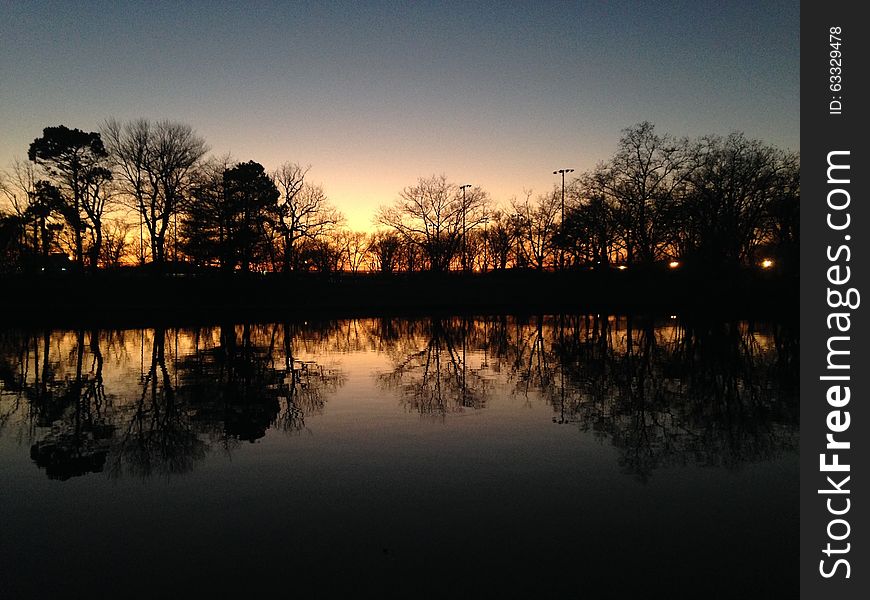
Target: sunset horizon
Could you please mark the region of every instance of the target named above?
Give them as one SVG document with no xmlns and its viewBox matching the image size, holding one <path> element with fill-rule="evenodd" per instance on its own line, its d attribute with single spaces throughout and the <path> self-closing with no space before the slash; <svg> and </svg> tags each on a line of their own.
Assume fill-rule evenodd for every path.
<svg viewBox="0 0 870 600">
<path fill-rule="evenodd" d="M 735 130 L 788 151 L 799 151 L 798 48 L 797 12 L 789 2 L 748 11 L 740 4 L 701 3 L 674 12 L 624 3 L 601 8 L 585 3 L 547 3 L 533 7 L 424 3 L 394 11 L 388 3 L 371 3 L 358 11 L 306 3 L 294 10 L 267 2 L 247 7 L 192 5 L 153 11 L 135 3 L 121 9 L 108 5 L 9 5 L 0 32 L 7 45 L 0 63 L 5 85 L 0 97 L 0 169 L 7 169 L 14 157 L 25 158 L 27 147 L 49 125 L 98 131 L 106 118 L 164 120 L 187 123 L 208 142 L 213 156 L 231 155 L 238 162 L 253 160 L 272 171 L 285 161 L 311 166 L 310 181 L 319 183 L 354 231 L 372 231 L 372 215 L 420 177 L 443 174 L 458 184 L 480 185 L 501 205 L 529 190 L 546 195 L 558 181 L 552 171 L 567 167 L 583 173 L 613 154 L 622 129 L 647 120 L 673 136 L 727 135 Z M 761 30 L 776 54 L 752 41 Z M 58 33 L 35 47 L 30 40 L 47 32 Z"/>
<path fill-rule="evenodd" d="M 11 1 L 0 4 L 0 458 L 2 472 L 0 562 L 9 568 L 0 589 L 11 598 L 196 598 L 280 596 L 451 598 L 706 598 L 796 597 L 804 568 L 802 513 L 805 378 L 819 375 L 806 361 L 804 305 L 827 299 L 827 324 L 828 380 L 849 372 L 851 311 L 858 308 L 859 209 L 859 151 L 833 151 L 826 164 L 801 137 L 801 4 L 796 1 L 391 1 Z M 848 395 L 829 392 L 813 403 L 839 446 L 822 468 L 849 468 Z M 838 63 L 856 40 L 836 22 L 811 41 L 831 57 L 829 90 L 854 95 Z M 828 502 L 827 541 L 849 546 L 849 518 Z M 827 248 L 806 240 L 809 222 L 829 225 Z M 821 566 L 848 572 L 850 563 L 828 553 Z M 826 105 L 848 111 L 857 95 Z M 806 191 L 826 174 L 829 191 Z"/>
</svg>

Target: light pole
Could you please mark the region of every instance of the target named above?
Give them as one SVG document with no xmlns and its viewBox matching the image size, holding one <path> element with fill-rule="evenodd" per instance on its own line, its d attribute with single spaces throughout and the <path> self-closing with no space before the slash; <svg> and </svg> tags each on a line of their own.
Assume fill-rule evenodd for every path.
<svg viewBox="0 0 870 600">
<path fill-rule="evenodd" d="M 467 210 L 466 199 L 466 189 L 472 186 L 469 184 L 465 184 L 459 187 L 462 191 L 462 254 L 461 258 L 462 270 L 464 273 L 466 270 L 466 214 Z"/>
<path fill-rule="evenodd" d="M 486 214 L 486 211 L 484 207 L 483 218 L 484 231 L 483 236 L 483 258 L 482 271 L 485 272 L 488 270 L 488 264 L 487 245 L 488 241 L 487 236 L 487 227 L 489 218 Z"/>
<path fill-rule="evenodd" d="M 554 174 L 561 174 L 561 210 L 560 227 L 564 236 L 564 220 L 565 212 L 564 214 L 565 204 L 565 174 L 574 172 L 574 169 L 560 169 L 552 173 Z M 560 251 L 560 270 L 564 270 L 564 240 L 562 240 Z"/>
<path fill-rule="evenodd" d="M 144 255 L 143 220 L 142 213 L 140 210 L 139 217 L 139 258 L 140 266 L 144 264 Z"/>
</svg>

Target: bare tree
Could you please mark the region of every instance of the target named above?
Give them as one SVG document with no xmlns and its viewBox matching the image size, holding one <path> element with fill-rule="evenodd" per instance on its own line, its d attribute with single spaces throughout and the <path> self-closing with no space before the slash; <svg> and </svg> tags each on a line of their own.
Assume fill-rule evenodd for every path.
<svg viewBox="0 0 870 600">
<path fill-rule="evenodd" d="M 525 191 L 526 197 L 522 202 L 514 200 L 511 204 L 516 220 L 519 249 L 524 255 L 527 262 L 539 270 L 555 260 L 555 247 L 554 240 L 559 228 L 560 200 L 559 191 L 555 189 L 551 193 L 538 196 L 535 201 L 531 200 L 532 191 Z"/>
<path fill-rule="evenodd" d="M 0 173 L 0 193 L 5 205 L 16 215 L 21 217 L 25 216 L 35 199 L 35 188 L 39 177 L 36 171 L 36 165 L 32 162 L 14 158 L 9 171 Z"/>
<path fill-rule="evenodd" d="M 208 150 L 205 143 L 189 125 L 165 120 L 152 123 L 143 119 L 122 124 L 112 119 L 105 122 L 103 130 L 108 148 L 126 192 L 131 197 L 149 237 L 151 260 L 162 265 L 166 259 L 166 237 L 182 206 L 198 165 Z"/>
<path fill-rule="evenodd" d="M 100 261 L 102 266 L 110 268 L 120 267 L 124 258 L 130 253 L 130 235 L 133 231 L 133 224 L 121 219 L 113 219 L 103 225 L 103 242 L 101 248 Z"/>
<path fill-rule="evenodd" d="M 484 209 L 489 199 L 487 193 L 479 187 L 470 188 L 463 197 L 458 186 L 448 181 L 445 175 L 418 179 L 417 185 L 406 187 L 392 207 L 381 207 L 376 218 L 377 223 L 393 228 L 410 243 L 419 247 L 424 254 L 431 271 L 447 271 L 454 257 L 460 253 L 462 240 L 465 233 L 483 224 L 485 215 Z"/>
<path fill-rule="evenodd" d="M 368 242 L 366 233 L 342 230 L 334 237 L 336 246 L 342 254 L 342 268 L 350 271 L 354 273 L 358 272 L 364 265 L 367 257 Z"/>
<path fill-rule="evenodd" d="M 749 140 L 741 133 L 733 133 L 727 137 L 707 136 L 701 139 L 693 156 L 693 165 L 688 177 L 691 186 L 681 212 L 685 219 L 679 228 L 692 235 L 694 246 L 691 250 L 699 260 L 710 266 L 745 264 L 752 260 L 756 248 L 773 234 L 772 239 L 779 243 L 781 236 L 770 228 L 777 220 L 770 221 L 771 215 L 778 213 L 781 208 L 796 207 L 799 194 L 799 174 L 797 157 L 755 140 Z M 792 214 L 779 224 L 796 230 L 796 215 Z"/>
<path fill-rule="evenodd" d="M 566 213 L 561 235 L 565 250 L 572 256 L 575 262 L 590 262 L 594 265 L 606 266 L 615 258 L 622 248 L 618 238 L 618 229 L 612 203 L 607 193 L 599 188 L 597 179 L 588 173 L 577 180 L 570 190 L 572 198 L 570 207 Z"/>
<path fill-rule="evenodd" d="M 303 167 L 296 163 L 285 162 L 271 175 L 281 195 L 278 204 L 276 225 L 283 242 L 283 270 L 288 271 L 295 270 L 298 266 L 299 243 L 304 239 L 315 240 L 320 236 L 338 227 L 343 221 L 343 215 L 330 204 L 321 186 L 305 183 L 305 177 L 311 166 Z"/>
<path fill-rule="evenodd" d="M 516 234 L 515 222 L 511 215 L 503 211 L 496 211 L 491 215 L 486 232 L 486 242 L 489 255 L 489 260 L 495 269 L 500 270 L 506 269 L 514 251 Z"/>
<path fill-rule="evenodd" d="M 18 230 L 15 251 L 20 252 L 48 255 L 47 233 L 48 220 L 55 207 L 48 203 L 46 195 L 48 182 L 39 182 L 34 162 L 20 160 L 16 158 L 12 162 L 10 172 L 0 172 L 0 198 L 3 202 L 0 211 L 5 212 L 13 217 Z"/>
<path fill-rule="evenodd" d="M 651 122 L 644 122 L 624 130 L 615 155 L 610 161 L 598 167 L 592 175 L 598 190 L 607 195 L 622 233 L 628 262 L 649 263 L 661 257 L 668 243 L 667 222 L 660 217 L 669 205 L 677 201 L 688 174 L 686 168 L 688 163 L 687 140 L 678 140 L 668 135 L 657 135 Z"/>
<path fill-rule="evenodd" d="M 370 234 L 368 244 L 368 254 L 371 270 L 383 273 L 391 273 L 397 269 L 401 261 L 402 239 L 397 233 L 389 231 L 378 231 Z"/>
</svg>

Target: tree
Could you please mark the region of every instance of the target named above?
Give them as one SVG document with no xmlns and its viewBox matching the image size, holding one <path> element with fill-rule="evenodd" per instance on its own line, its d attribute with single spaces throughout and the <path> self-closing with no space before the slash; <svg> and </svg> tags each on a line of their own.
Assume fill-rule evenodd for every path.
<svg viewBox="0 0 870 600">
<path fill-rule="evenodd" d="M 370 269 L 373 271 L 378 271 L 382 273 L 391 273 L 398 269 L 399 264 L 401 261 L 402 239 L 397 233 L 389 231 L 378 231 L 370 234 L 368 244 L 368 255 L 370 262 Z"/>
<path fill-rule="evenodd" d="M 41 180 L 36 182 L 32 197 L 32 201 L 25 213 L 26 220 L 33 219 L 35 228 L 38 227 L 39 236 L 34 235 L 34 248 L 40 248 L 43 259 L 48 258 L 54 239 L 53 233 L 63 227 L 61 223 L 49 223 L 50 217 L 63 207 L 64 201 L 59 189 L 47 181 Z"/>
<path fill-rule="evenodd" d="M 180 234 L 182 252 L 198 266 L 212 265 L 216 261 L 222 268 L 232 269 L 233 264 L 232 257 L 228 256 L 225 241 L 228 235 L 230 215 L 225 201 L 223 173 L 231 168 L 232 162 L 229 156 L 214 158 L 199 166 L 191 184 L 185 210 L 181 215 Z"/>
<path fill-rule="evenodd" d="M 692 241 L 689 250 L 694 258 L 709 267 L 733 266 L 752 262 L 756 248 L 772 235 L 776 242 L 788 241 L 796 227 L 794 212 L 790 216 L 790 207 L 795 207 L 799 188 L 798 162 L 796 157 L 756 140 L 750 140 L 740 133 L 733 133 L 727 137 L 707 136 L 700 140 L 693 156 L 693 164 L 688 176 L 690 187 L 681 211 L 686 218 L 682 226 Z M 774 225 L 779 220 L 779 227 Z"/>
<path fill-rule="evenodd" d="M 44 128 L 43 136 L 34 140 L 28 149 L 28 159 L 42 168 L 46 175 L 61 192 L 63 201 L 60 211 L 73 232 L 75 261 L 81 266 L 84 258 L 84 231 L 89 226 L 94 230 L 99 229 L 99 216 L 105 207 L 105 197 L 101 195 L 103 184 L 111 178 L 111 172 L 106 166 L 107 153 L 99 132 L 86 132 L 61 126 Z"/>
<path fill-rule="evenodd" d="M 63 200 L 60 190 L 48 181 L 39 179 L 36 165 L 29 161 L 17 160 L 13 160 L 11 171 L 7 173 L 0 173 L 0 197 L 11 214 L 6 222 L 8 238 L 7 243 L 8 260 L 15 261 L 26 260 L 27 257 L 40 256 L 44 259 L 48 256 L 55 241 L 56 232 L 62 228 L 60 210 L 63 204 Z"/>
<path fill-rule="evenodd" d="M 417 185 L 404 188 L 393 206 L 381 208 L 376 219 L 378 223 L 394 229 L 409 243 L 419 247 L 427 260 L 429 269 L 433 271 L 447 271 L 453 259 L 460 252 L 463 235 L 484 222 L 484 209 L 489 197 L 479 186 L 472 188 L 463 196 L 458 186 L 447 181 L 445 175 L 418 179 Z"/>
<path fill-rule="evenodd" d="M 91 238 L 88 251 L 90 269 L 96 271 L 102 254 L 103 238 L 103 217 L 113 193 L 109 185 L 113 175 L 107 167 L 96 167 L 89 172 L 86 181 L 86 193 L 83 198 L 82 207 L 88 219 L 87 226 L 91 234 Z"/>
<path fill-rule="evenodd" d="M 567 209 L 561 233 L 561 241 L 566 252 L 573 256 L 575 262 L 586 261 L 596 265 L 607 266 L 620 247 L 618 241 L 618 227 L 615 219 L 614 210 L 605 192 L 597 187 L 596 179 L 588 175 L 582 176 L 571 190 L 573 198 L 571 207 Z"/>
<path fill-rule="evenodd" d="M 143 119 L 122 124 L 114 120 L 107 120 L 103 128 L 109 150 L 126 193 L 140 216 L 142 226 L 147 230 L 152 261 L 161 266 L 166 260 L 166 237 L 183 204 L 196 172 L 196 168 L 207 151 L 206 143 L 189 125 L 165 120 L 154 123 Z"/>
<path fill-rule="evenodd" d="M 516 232 L 515 223 L 510 214 L 502 211 L 496 211 L 490 218 L 486 232 L 487 250 L 494 269 L 499 270 L 506 269 L 515 248 Z"/>
<path fill-rule="evenodd" d="M 358 272 L 363 266 L 367 257 L 368 241 L 366 233 L 343 230 L 334 236 L 336 246 L 342 254 L 342 269 L 348 269 L 354 273 Z"/>
<path fill-rule="evenodd" d="M 277 205 L 275 225 L 283 242 L 283 271 L 290 271 L 298 268 L 299 243 L 305 239 L 313 240 L 339 226 L 343 220 L 343 215 L 331 205 L 321 187 L 307 183 L 304 179 L 310 167 L 302 167 L 296 163 L 283 163 L 271 176 L 281 195 Z"/>
<path fill-rule="evenodd" d="M 550 261 L 555 261 L 555 237 L 559 229 L 560 200 L 559 191 L 555 189 L 549 194 L 539 195 L 535 201 L 531 201 L 531 191 L 526 191 L 526 199 L 521 202 L 514 200 L 511 204 L 515 216 L 516 230 L 520 250 L 524 255 L 527 263 L 540 270 Z"/>
<path fill-rule="evenodd" d="M 800 238 L 800 161 L 797 153 L 783 153 L 780 158 L 780 167 L 778 171 L 779 182 L 775 185 L 767 207 L 767 234 L 766 238 L 784 271 L 791 272 L 798 272 L 800 254 L 799 250 Z"/>
<path fill-rule="evenodd" d="M 100 260 L 102 266 L 109 268 L 116 268 L 121 266 L 123 260 L 130 250 L 129 235 L 133 229 L 133 224 L 119 219 L 113 219 L 104 226 L 103 243 L 101 247 Z"/>
<path fill-rule="evenodd" d="M 677 140 L 668 135 L 657 135 L 651 122 L 643 122 L 624 130 L 615 155 L 610 161 L 598 167 L 591 175 L 597 190 L 605 195 L 611 207 L 623 241 L 628 262 L 650 263 L 662 257 L 669 242 L 667 223 L 661 217 L 669 205 L 678 201 L 687 176 L 686 168 L 688 161 L 687 140 Z"/>
<path fill-rule="evenodd" d="M 240 163 L 223 172 L 223 187 L 227 218 L 227 235 L 226 242 L 231 255 L 240 266 L 243 272 L 249 272 L 252 260 L 259 258 L 258 251 L 262 249 L 261 243 L 265 237 L 265 220 L 269 214 L 275 214 L 276 204 L 280 194 L 274 183 L 259 163 L 250 161 L 245 163 Z"/>
<path fill-rule="evenodd" d="M 321 273 L 332 273 L 341 270 L 347 262 L 346 251 L 333 240 L 327 237 L 321 237 L 316 239 L 305 239 L 300 245 L 298 252 L 299 269 L 307 271 L 315 271 Z"/>
</svg>

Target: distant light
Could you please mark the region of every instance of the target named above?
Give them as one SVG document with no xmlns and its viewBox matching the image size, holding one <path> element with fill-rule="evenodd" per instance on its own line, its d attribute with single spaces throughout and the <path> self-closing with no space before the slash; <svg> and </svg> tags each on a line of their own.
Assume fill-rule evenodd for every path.
<svg viewBox="0 0 870 600">
<path fill-rule="evenodd" d="M 771 268 L 774 264 L 773 260 L 769 259 L 764 259 L 761 263 L 762 268 L 767 269 Z"/>
<path fill-rule="evenodd" d="M 41 271 L 45 271 L 45 268 L 43 267 L 42 266 Z"/>
<path fill-rule="evenodd" d="M 677 315 L 670 315 L 671 320 L 672 319 L 676 319 L 677 317 Z"/>
<path fill-rule="evenodd" d="M 63 267 L 62 266 L 61 271 L 66 271 L 66 269 L 67 268 Z"/>
<path fill-rule="evenodd" d="M 668 263 L 669 268 L 674 269 L 675 269 L 679 267 L 681 263 L 679 261 L 673 260 Z"/>
<path fill-rule="evenodd" d="M 616 268 L 619 270 L 626 270 L 628 267 L 625 265 L 620 265 Z"/>
</svg>

